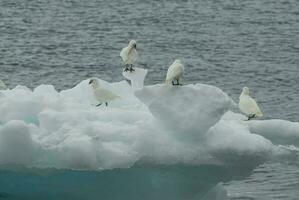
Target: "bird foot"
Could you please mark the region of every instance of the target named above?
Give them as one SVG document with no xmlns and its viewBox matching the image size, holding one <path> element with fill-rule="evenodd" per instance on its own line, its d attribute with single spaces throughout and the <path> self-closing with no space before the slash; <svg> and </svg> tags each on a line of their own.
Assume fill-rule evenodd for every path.
<svg viewBox="0 0 299 200">
<path fill-rule="evenodd" d="M 248 121 L 252 119 L 257 115 L 253 114 L 251 115 L 249 115 L 247 120 L 245 121 Z"/>
<path fill-rule="evenodd" d="M 126 67 L 124 70 L 124 72 L 130 71 L 130 69 Z"/>
<path fill-rule="evenodd" d="M 175 82 L 176 81 L 172 81 L 172 85 L 175 85 L 173 86 L 178 85 L 182 86 L 184 84 L 179 83 L 179 81 Z"/>
</svg>

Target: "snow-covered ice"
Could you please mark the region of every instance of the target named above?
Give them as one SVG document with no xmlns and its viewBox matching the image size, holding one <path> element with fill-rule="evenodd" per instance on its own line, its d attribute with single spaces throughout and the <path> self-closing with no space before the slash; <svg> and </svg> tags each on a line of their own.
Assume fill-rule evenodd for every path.
<svg viewBox="0 0 299 200">
<path fill-rule="evenodd" d="M 24 86 L 20 86 L 2 91 L 3 95 L 0 99 L 0 154 L 0 164 L 20 164 L 32 167 L 46 167 L 99 170 L 130 167 L 138 163 L 144 163 L 170 165 L 174 164 L 195 165 L 200 165 L 204 163 L 231 164 L 237 165 L 246 160 L 250 162 L 261 162 L 274 155 L 281 141 L 285 144 L 293 144 L 298 142 L 299 123 L 279 120 L 244 121 L 245 116 L 230 111 L 233 102 L 226 93 L 217 87 L 201 84 L 192 84 L 179 87 L 174 87 L 163 84 L 146 86 L 136 91 L 125 81 L 110 83 L 102 80 L 98 80 L 103 87 L 119 95 L 121 99 L 114 101 L 107 107 L 94 107 L 96 103 L 88 79 L 81 82 L 73 88 L 58 92 L 52 85 L 40 85 L 32 91 Z"/>
<path fill-rule="evenodd" d="M 147 106 L 154 117 L 165 125 L 171 130 L 175 130 L 179 134 L 184 133 L 184 137 L 188 137 L 188 134 L 192 134 L 195 136 L 192 140 L 206 132 L 210 127 L 217 123 L 224 113 L 228 110 L 231 105 L 230 98 L 218 88 L 212 86 L 201 84 L 191 85 L 179 87 L 173 87 L 168 85 L 160 84 L 161 85 L 148 86 L 134 93 Z"/>
<path fill-rule="evenodd" d="M 131 71 L 123 71 L 122 74 L 130 83 L 133 89 L 135 90 L 143 88 L 144 84 L 144 82 L 147 72 L 147 70 L 142 68 L 134 67 L 134 71 L 130 72 Z"/>
</svg>

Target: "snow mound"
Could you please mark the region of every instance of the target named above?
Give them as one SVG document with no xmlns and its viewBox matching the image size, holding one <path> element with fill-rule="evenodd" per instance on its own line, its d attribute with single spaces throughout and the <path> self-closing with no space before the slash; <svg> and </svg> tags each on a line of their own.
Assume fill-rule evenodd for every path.
<svg viewBox="0 0 299 200">
<path fill-rule="evenodd" d="M 135 90 L 143 88 L 144 84 L 144 80 L 146 76 L 147 72 L 147 70 L 142 68 L 134 67 L 134 71 L 130 72 L 131 71 L 123 71 L 122 74 L 128 81 L 130 81 L 132 88 Z"/>
<path fill-rule="evenodd" d="M 241 163 L 244 165 L 253 164 L 253 165 L 257 164 L 262 160 L 271 155 L 271 154 L 275 149 L 271 142 L 263 137 L 262 136 L 250 133 L 250 132 L 247 126 L 229 121 L 222 120 L 218 123 L 207 132 L 207 147 L 213 156 L 214 155 L 217 159 L 229 163 Z"/>
<path fill-rule="evenodd" d="M 261 135 L 266 138 L 277 144 L 288 144 L 299 145 L 299 123 L 297 122 L 293 122 L 277 119 L 272 119 L 274 120 L 253 121 L 249 121 L 248 124 L 250 131 L 257 134 Z"/>
<path fill-rule="evenodd" d="M 154 117 L 160 121 L 170 129 L 186 134 L 200 135 L 204 133 L 212 126 L 217 123 L 225 112 L 230 108 L 231 104 L 230 98 L 226 94 L 216 87 L 200 84 L 196 84 L 198 85 L 178 86 L 157 85 L 145 87 L 141 90 L 135 92 L 136 96 L 144 103 L 147 105 L 150 111 L 154 116 Z"/>
<path fill-rule="evenodd" d="M 250 162 L 257 163 L 265 161 L 279 147 L 272 144 L 271 134 L 276 130 L 275 135 L 286 134 L 285 138 L 297 138 L 297 123 L 278 121 L 284 126 L 276 127 L 275 122 L 259 121 L 243 122 L 244 116 L 229 111 L 233 101 L 221 90 L 212 86 L 200 84 L 177 87 L 158 85 L 147 86 L 136 91 L 125 81 L 109 83 L 99 79 L 101 86 L 122 97 L 107 107 L 103 106 L 95 107 L 96 102 L 89 84 L 89 80 L 84 80 L 73 88 L 59 92 L 51 85 L 41 85 L 33 90 L 23 86 L 1 91 L 0 106 L 0 113 L 6 113 L 0 116 L 0 164 L 20 164 L 33 167 L 45 167 L 101 170 L 119 168 L 129 168 L 137 164 L 162 165 L 181 164 L 185 165 L 220 164 L 230 164 L 239 165 Z M 289 128 L 291 123 L 293 128 Z"/>
<path fill-rule="evenodd" d="M 12 120 L 4 125 L 0 130 L 0 164 L 21 164 L 25 165 L 31 163 L 33 159 L 34 144 L 31 137 L 30 132 L 30 127 L 22 121 Z"/>
<path fill-rule="evenodd" d="M 299 145 L 299 123 L 297 122 L 292 122 L 284 120 L 279 119 L 261 120 L 252 120 L 248 121 L 246 117 L 243 115 L 229 111 L 222 116 L 222 120 L 229 121 L 234 122 L 232 123 L 240 124 L 247 127 L 251 134 L 252 133 L 260 135 L 267 139 L 276 144 L 283 145 Z"/>
</svg>

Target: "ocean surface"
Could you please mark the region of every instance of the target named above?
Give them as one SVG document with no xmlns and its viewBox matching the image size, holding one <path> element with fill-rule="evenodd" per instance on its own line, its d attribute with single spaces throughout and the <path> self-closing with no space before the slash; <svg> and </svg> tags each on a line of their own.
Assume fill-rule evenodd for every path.
<svg viewBox="0 0 299 200">
<path fill-rule="evenodd" d="M 119 53 L 131 38 L 137 40 L 137 47 L 140 57 L 137 66 L 148 69 L 145 85 L 163 83 L 169 65 L 177 58 L 181 59 L 185 65 L 184 83 L 202 83 L 214 85 L 220 88 L 237 101 L 243 85 L 251 88 L 251 95 L 257 99 L 266 119 L 282 119 L 299 122 L 299 0 L 261 0 L 257 1 L 245 0 L 194 0 L 174 1 L 142 0 L 137 1 L 123 0 L 114 1 L 94 0 L 0 0 L 0 78 L 11 88 L 21 84 L 32 89 L 42 84 L 53 84 L 57 90 L 69 89 L 86 78 L 97 77 L 110 82 L 122 81 L 122 65 Z M 275 199 L 296 200 L 299 195 L 299 159 L 297 155 L 295 159 L 283 161 L 269 161 L 255 168 L 251 173 L 223 183 L 223 187 L 227 190 L 228 198 L 232 200 L 266 200 Z M 4 193 L 0 198 L 6 198 Z"/>
</svg>

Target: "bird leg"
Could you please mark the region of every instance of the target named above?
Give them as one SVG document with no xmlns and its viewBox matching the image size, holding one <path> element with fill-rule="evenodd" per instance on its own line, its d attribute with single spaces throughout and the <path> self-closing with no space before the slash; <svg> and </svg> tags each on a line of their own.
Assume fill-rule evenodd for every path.
<svg viewBox="0 0 299 200">
<path fill-rule="evenodd" d="M 176 80 L 176 84 L 174 80 L 173 79 L 172 84 L 173 85 L 180 85 L 178 80 Z"/>
<path fill-rule="evenodd" d="M 108 102 L 105 102 L 106 108 L 108 106 Z"/>
<path fill-rule="evenodd" d="M 255 114 L 250 115 L 248 116 L 248 120 L 246 121 L 250 121 L 249 120 L 254 118 L 255 116 Z"/>
<path fill-rule="evenodd" d="M 178 80 L 179 85 L 182 86 L 183 86 L 182 79 L 180 77 Z"/>
<path fill-rule="evenodd" d="M 98 107 L 103 104 L 101 103 L 100 103 L 95 106 Z"/>
<path fill-rule="evenodd" d="M 129 71 L 131 72 L 136 70 L 133 69 L 133 64 L 131 64 L 130 67 Z"/>
<path fill-rule="evenodd" d="M 126 72 L 130 70 L 129 67 L 128 63 L 127 65 L 126 63 L 125 66 L 124 72 Z"/>
</svg>

